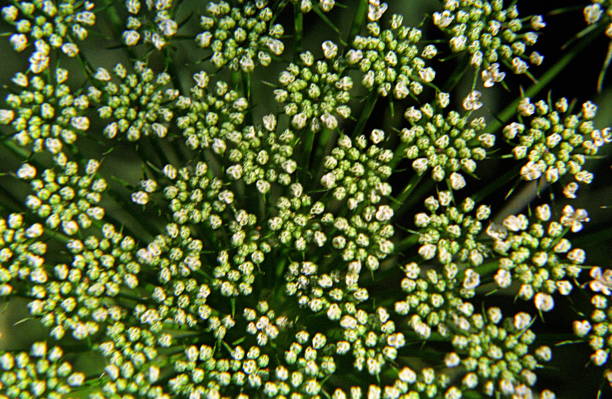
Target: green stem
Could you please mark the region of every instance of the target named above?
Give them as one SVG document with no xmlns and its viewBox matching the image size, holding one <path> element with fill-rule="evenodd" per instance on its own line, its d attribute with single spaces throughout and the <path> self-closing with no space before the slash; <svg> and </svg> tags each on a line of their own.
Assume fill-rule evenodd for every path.
<svg viewBox="0 0 612 399">
<path fill-rule="evenodd" d="M 479 266 L 474 269 L 481 277 L 489 274 L 495 271 L 499 268 L 499 260 L 493 260 L 489 262 Z"/>
<path fill-rule="evenodd" d="M 488 184 L 470 197 L 477 203 L 478 203 L 490 195 L 498 191 L 501 187 L 505 185 L 518 176 L 518 171 L 522 166 L 517 166 L 512 168 L 502 175 L 494 179 L 494 181 Z"/>
<path fill-rule="evenodd" d="M 391 200 L 393 204 L 392 207 L 395 212 L 403 205 L 405 201 L 408 197 L 418 185 L 418 184 L 423 178 L 424 174 L 419 175 L 415 174 L 404 188 L 402 192 L 396 197 Z"/>
<path fill-rule="evenodd" d="M 358 120 L 351 136 L 355 138 L 362 134 L 366 124 L 370 117 L 376 105 L 379 96 L 375 95 L 368 96 L 362 109 Z"/>
<path fill-rule="evenodd" d="M 359 0 L 352 23 L 349 34 L 347 38 L 347 43 L 350 45 L 355 37 L 361 29 L 366 19 L 368 11 L 368 0 Z"/>
<path fill-rule="evenodd" d="M 597 84 L 597 90 L 601 93 L 603 89 L 603 84 L 606 73 L 607 70 L 612 61 L 612 39 L 609 43 L 608 50 L 607 54 L 599 74 Z"/>
<path fill-rule="evenodd" d="M 294 19 L 295 41 L 295 45 L 296 53 L 300 53 L 302 48 L 303 30 L 303 15 L 301 11 L 298 3 L 294 3 Z"/>
<path fill-rule="evenodd" d="M 395 246 L 395 252 L 398 253 L 415 245 L 418 243 L 419 235 L 417 234 L 412 234 L 401 241 L 397 244 Z"/>
</svg>

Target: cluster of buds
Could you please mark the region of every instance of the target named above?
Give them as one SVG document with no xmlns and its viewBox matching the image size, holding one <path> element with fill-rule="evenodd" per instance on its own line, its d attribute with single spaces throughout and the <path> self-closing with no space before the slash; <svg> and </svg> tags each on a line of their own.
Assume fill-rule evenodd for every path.
<svg viewBox="0 0 612 399">
<path fill-rule="evenodd" d="M 470 54 L 470 64 L 481 73 L 484 86 L 490 87 L 504 79 L 505 73 L 499 71 L 500 62 L 508 66 L 515 74 L 522 74 L 528 71 L 529 64 L 538 65 L 543 61 L 543 56 L 534 51 L 528 57 L 527 48 L 534 45 L 539 37 L 536 31 L 546 27 L 541 16 L 535 16 L 530 19 L 531 31 L 524 26 L 525 20 L 520 17 L 517 7 L 514 3 L 505 9 L 503 0 L 486 1 L 482 0 L 445 0 L 443 11 L 433 13 L 433 23 L 451 37 L 449 41 L 451 51 L 457 53 L 466 51 Z"/>
<path fill-rule="evenodd" d="M 595 128 L 593 120 L 596 114 L 597 109 L 596 105 L 590 102 L 583 103 L 580 114 L 568 114 L 568 101 L 563 97 L 553 105 L 541 100 L 533 104 L 529 98 L 523 98 L 518 106 L 519 122 L 510 123 L 503 130 L 504 135 L 514 146 L 512 153 L 517 160 L 527 159 L 521 170 L 521 177 L 525 180 L 535 180 L 542 177 L 549 183 L 555 183 L 567 174 L 572 175 L 575 181 L 565 185 L 564 194 L 570 198 L 574 198 L 579 183 L 590 184 L 594 176 L 584 168 L 587 157 L 596 155 L 600 148 L 612 140 L 612 131 L 608 128 L 601 130 Z"/>
<path fill-rule="evenodd" d="M 64 351 L 58 346 L 49 348 L 47 342 L 36 342 L 32 344 L 30 352 L 20 352 L 0 351 L 0 391 L 3 397 L 8 398 L 31 399 L 43 397 L 50 399 L 71 398 L 77 396 L 68 396 L 84 384 L 85 380 L 85 374 L 74 370 L 72 364 L 64 359 Z"/>
<path fill-rule="evenodd" d="M 213 50 L 211 62 L 219 69 L 226 65 L 233 71 L 241 70 L 245 72 L 252 72 L 256 66 L 256 62 L 263 66 L 270 65 L 273 56 L 280 56 L 284 51 L 284 44 L 280 39 L 284 33 L 284 27 L 279 24 L 272 24 L 273 13 L 272 9 L 266 6 L 267 0 L 238 0 L 239 5 L 235 7 L 224 1 L 209 3 L 207 9 L 208 15 L 201 17 L 200 24 L 204 31 L 196 36 L 196 41 L 200 47 Z"/>
<path fill-rule="evenodd" d="M 461 386 L 456 390 L 474 389 L 479 386 L 486 395 L 501 394 L 505 396 L 522 397 L 532 397 L 532 391 L 537 379 L 534 370 L 541 367 L 540 362 L 551 361 L 551 349 L 545 345 L 532 350 L 536 336 L 529 328 L 533 321 L 529 314 L 521 312 L 510 318 L 504 318 L 500 309 L 496 307 L 487 308 L 486 314 L 474 314 L 470 316 L 457 315 L 453 321 L 455 333 L 452 340 L 454 351 L 447 354 L 444 360 L 447 367 L 452 368 L 460 367 L 463 372 Z"/>
<path fill-rule="evenodd" d="M 535 208 L 535 218 L 531 220 L 523 214 L 507 216 L 501 225 L 491 224 L 486 232 L 494 241 L 493 250 L 500 256 L 498 269 L 494 277 L 496 284 L 501 288 L 509 288 L 516 279 L 520 285 L 518 289 L 518 297 L 524 300 L 533 300 L 535 307 L 540 311 L 551 311 L 554 306 L 553 294 L 569 295 L 585 261 L 585 251 L 579 248 L 572 248 L 571 242 L 563 236 L 569 231 L 579 231 L 582 227 L 582 223 L 588 221 L 588 216 L 583 209 L 575 210 L 569 205 L 565 207 L 559 221 L 551 220 L 551 207 L 545 204 Z"/>
<path fill-rule="evenodd" d="M 230 386 L 238 387 L 242 390 L 254 390 L 261 389 L 265 381 L 269 379 L 271 372 L 269 365 L 271 361 L 270 356 L 262 351 L 258 346 L 251 346 L 246 350 L 239 346 L 227 348 L 231 357 L 220 357 L 216 350 L 208 345 L 192 345 L 185 348 L 183 359 L 178 361 L 174 364 L 175 376 L 171 378 L 168 384 L 170 392 L 174 394 L 185 395 L 195 397 L 220 397 L 223 388 Z M 243 394 L 243 398 L 249 397 Z"/>
<path fill-rule="evenodd" d="M 146 326 L 128 325 L 118 320 L 113 323 L 109 323 L 104 332 L 106 339 L 96 344 L 94 349 L 107 360 L 104 370 L 104 374 L 107 379 L 99 391 L 90 395 L 90 399 L 102 399 L 119 395 L 128 398 L 151 398 L 167 399 L 171 398 L 158 383 L 160 379 L 162 369 L 159 364 L 155 362 L 160 356 L 159 352 L 169 345 L 172 341 L 168 334 L 158 334 L 151 332 Z"/>
<path fill-rule="evenodd" d="M 63 150 L 65 145 L 73 145 L 77 140 L 77 136 L 88 130 L 90 121 L 85 112 L 89 106 L 89 100 L 86 95 L 74 95 L 66 82 L 68 78 L 68 71 L 58 67 L 53 74 L 29 77 L 22 73 L 17 73 L 12 80 L 19 89 L 19 94 L 8 94 L 5 99 L 8 109 L 0 109 L 0 125 L 8 125 L 16 131 L 13 138 L 18 145 L 29 148 L 34 152 L 40 152 L 45 150 L 53 154 L 58 154 Z"/>
<path fill-rule="evenodd" d="M 487 155 L 487 150 L 493 147 L 495 143 L 495 138 L 493 134 L 483 132 L 486 126 L 485 121 L 482 117 L 470 119 L 468 113 L 463 115 L 455 111 L 450 111 L 445 115 L 443 109 L 449 105 L 449 95 L 445 93 L 438 93 L 436 103 L 432 105 L 427 103 L 419 108 L 411 107 L 407 109 L 404 115 L 412 127 L 402 129 L 400 137 L 405 146 L 402 155 L 406 158 L 412 160 L 412 167 L 420 175 L 431 169 L 431 176 L 436 181 L 442 181 L 446 179 L 453 190 L 459 190 L 466 186 L 465 178 L 461 172 L 473 174 L 477 167 L 478 162 L 484 160 Z M 471 101 L 468 108 L 472 105 Z"/>
<path fill-rule="evenodd" d="M 609 269 L 602 272 L 601 268 L 595 267 L 591 269 L 591 276 L 593 279 L 589 284 L 594 294 L 591 299 L 591 303 L 593 307 L 592 311 L 589 316 L 588 320 L 576 320 L 573 324 L 574 333 L 579 337 L 587 341 L 592 350 L 591 361 L 597 366 L 606 366 L 604 376 L 612 388 L 612 368 L 609 361 L 612 349 L 612 308 L 609 304 L 609 298 L 612 291 L 612 275 Z"/>
<path fill-rule="evenodd" d="M 246 329 L 247 333 L 256 336 L 257 344 L 258 346 L 263 347 L 267 345 L 269 341 L 277 338 L 281 330 L 287 326 L 288 320 L 286 316 L 277 316 L 275 311 L 271 309 L 267 301 L 259 301 L 257 304 L 256 309 L 250 308 L 244 308 L 243 313 L 244 318 L 248 323 Z"/>
<path fill-rule="evenodd" d="M 241 133 L 233 131 L 224 138 L 214 138 L 212 148 L 214 152 L 227 162 L 226 174 L 233 180 L 242 180 L 246 184 L 250 185 L 254 184 L 259 193 L 263 195 L 267 194 L 275 183 L 288 187 L 294 179 L 297 163 L 293 159 L 294 147 L 297 142 L 296 136 L 289 128 L 277 133 L 277 119 L 275 115 L 269 114 L 262 118 L 262 126 L 246 126 Z M 303 192 L 298 183 L 290 191 L 294 192 Z"/>
<path fill-rule="evenodd" d="M 209 75 L 203 71 L 192 75 L 195 85 L 191 88 L 189 96 L 179 96 L 175 102 L 177 112 L 176 125 L 183 136 L 188 147 L 192 149 L 205 148 L 212 148 L 215 153 L 220 154 L 224 153 L 227 147 L 227 141 L 237 141 L 241 139 L 238 132 L 245 119 L 246 111 L 249 105 L 246 99 L 230 88 L 226 82 L 217 81 L 214 87 L 209 87 L 210 79 Z"/>
<path fill-rule="evenodd" d="M 401 15 L 393 15 L 391 22 L 391 29 L 382 29 L 377 22 L 372 22 L 367 25 L 368 36 L 356 36 L 345 57 L 348 65 L 356 65 L 363 74 L 362 83 L 367 89 L 375 91 L 384 98 L 391 93 L 395 99 L 404 99 L 410 95 L 417 96 L 423 91 L 423 85 L 432 82 L 436 76 L 433 68 L 426 66 L 426 59 L 430 59 L 436 56 L 437 50 L 435 46 L 430 44 L 419 50 L 419 43 L 423 34 L 418 28 L 412 28 L 402 25 L 403 19 Z"/>
<path fill-rule="evenodd" d="M 459 270 L 455 264 L 448 264 L 444 266 L 442 271 L 427 266 L 421 267 L 414 261 L 403 266 L 404 276 L 401 281 L 401 290 L 406 294 L 404 298 L 394 303 L 394 312 L 401 316 L 409 316 L 407 322 L 412 331 L 421 339 L 429 339 L 433 331 L 444 337 L 449 337 L 451 332 L 448 327 L 448 321 L 450 317 L 458 312 L 464 313 L 468 316 L 472 314 L 472 305 L 463 301 L 458 295 L 459 288 L 461 283 L 458 278 Z M 470 292 L 463 290 L 463 296 L 471 296 Z"/>
<path fill-rule="evenodd" d="M 356 209 L 361 205 L 376 205 L 391 194 L 391 186 L 387 181 L 391 174 L 391 168 L 387 165 L 393 157 L 392 151 L 378 146 L 385 140 L 385 133 L 379 129 L 374 129 L 370 135 L 370 140 L 364 135 L 359 136 L 354 140 L 343 134 L 338 140 L 337 145 L 323 161 L 323 167 L 328 172 L 323 175 L 320 180 L 321 185 L 327 190 L 332 190 L 333 197 L 339 201 L 347 201 L 348 208 L 352 210 Z M 377 215 L 378 221 L 387 221 L 392 217 L 393 213 L 382 215 L 385 211 L 381 211 L 381 215 Z"/>
<path fill-rule="evenodd" d="M 32 1 L 13 1 L 14 4 L 3 7 L 1 13 L 4 20 L 14 27 L 16 32 L 11 35 L 9 39 L 15 51 L 22 52 L 33 43 L 35 50 L 29 58 L 29 70 L 36 74 L 43 72 L 48 68 L 52 50 L 59 49 L 69 57 L 75 57 L 79 52 L 79 48 L 75 42 L 85 40 L 88 35 L 87 28 L 93 26 L 96 20 L 95 13 L 91 11 L 94 7 L 94 3 L 90 1 L 60 0 L 34 0 Z"/>
<path fill-rule="evenodd" d="M 39 176 L 36 167 L 25 162 L 17 172 L 18 178 L 29 181 L 34 192 L 25 198 L 25 205 L 38 217 L 45 220 L 45 224 L 49 229 L 58 230 L 69 236 L 74 236 L 82 229 L 89 229 L 93 223 L 102 219 L 105 213 L 104 209 L 98 205 L 101 200 L 101 193 L 106 190 L 107 184 L 105 180 L 96 176 L 99 166 L 99 162 L 95 160 L 89 160 L 86 165 L 84 175 L 79 175 L 79 168 L 76 162 L 67 160 L 66 156 L 59 156 L 55 158 L 59 170 L 51 169 L 45 169 Z"/>
<path fill-rule="evenodd" d="M 15 283 L 17 279 L 35 282 L 41 280 L 45 281 L 45 274 L 43 269 L 44 257 L 47 251 L 47 244 L 41 240 L 44 232 L 43 226 L 39 223 L 27 224 L 22 214 L 13 213 L 4 218 L 0 218 L 0 298 L 19 292 L 19 286 Z"/>
<path fill-rule="evenodd" d="M 430 196 L 425 201 L 425 207 L 428 212 L 416 213 L 415 218 L 415 224 L 418 229 L 419 254 L 426 262 L 435 258 L 443 265 L 456 263 L 462 267 L 475 267 L 480 266 L 488 255 L 486 246 L 480 242 L 479 236 L 483 229 L 481 224 L 489 218 L 491 211 L 487 205 L 481 205 L 475 209 L 475 202 L 468 197 L 457 206 L 452 205 L 453 196 L 451 191 L 440 191 L 437 198 Z M 463 282 L 465 290 L 474 290 L 478 285 L 477 281 L 468 281 L 468 275 L 476 274 L 468 269 L 465 272 L 467 280 Z M 469 214 L 473 212 L 474 216 Z"/>
<path fill-rule="evenodd" d="M 295 249 L 300 252 L 304 252 L 308 246 L 314 243 L 319 248 L 324 246 L 327 242 L 328 238 L 322 228 L 321 218 L 325 210 L 324 204 L 321 201 L 313 202 L 312 197 L 303 193 L 304 190 L 302 185 L 298 183 L 294 183 L 289 186 L 290 195 L 279 197 L 273 209 L 273 213 L 267 221 L 267 226 L 277 237 L 278 243 L 286 247 Z"/>
<path fill-rule="evenodd" d="M 291 63 L 279 76 L 279 82 L 282 87 L 274 91 L 276 101 L 283 105 L 284 113 L 290 117 L 292 126 L 296 129 L 301 130 L 307 127 L 314 132 L 318 132 L 322 126 L 329 129 L 334 129 L 338 127 L 340 121 L 350 116 L 351 110 L 348 104 L 350 100 L 350 92 L 353 86 L 352 78 L 344 74 L 346 61 L 339 54 L 339 49 L 337 45 L 329 40 L 322 43 L 324 59 L 316 60 L 313 54 L 309 51 L 299 54 L 300 64 Z"/>
<path fill-rule="evenodd" d="M 173 14 L 177 4 L 174 0 L 125 0 L 125 7 L 129 14 L 126 22 L 125 29 L 122 34 L 122 41 L 127 46 L 135 46 L 142 42 L 147 43 L 151 43 L 157 50 L 161 50 L 168 44 L 168 40 L 175 36 L 179 27 Z"/>
<path fill-rule="evenodd" d="M 173 119 L 175 111 L 168 105 L 179 96 L 178 90 L 168 87 L 171 79 L 167 73 L 157 74 L 143 62 L 135 62 L 133 73 L 129 73 L 125 65 L 117 64 L 113 69 L 113 75 L 119 79 L 119 83 L 115 83 L 110 72 L 104 68 L 99 67 L 93 76 L 96 84 L 88 88 L 88 96 L 91 102 L 97 106 L 97 109 L 100 119 L 112 121 L 106 125 L 103 131 L 104 136 L 110 139 L 116 138 L 118 134 L 124 134 L 129 141 L 137 141 L 143 136 L 153 135 L 162 138 L 167 135 L 169 122 Z"/>
<path fill-rule="evenodd" d="M 124 318 L 127 312 L 123 307 L 105 299 L 116 297 L 123 287 L 136 287 L 139 282 L 137 276 L 141 266 L 134 261 L 135 240 L 116 231 L 111 224 L 106 224 L 101 228 L 102 238 L 90 235 L 83 240 L 73 238 L 66 243 L 66 247 L 73 257 L 71 264 L 60 263 L 54 266 L 51 273 L 47 273 L 44 267 L 38 270 L 43 279 L 39 279 L 31 289 L 31 294 L 35 299 L 29 303 L 30 313 L 41 318 L 41 323 L 50 330 L 49 335 L 57 340 L 63 339 L 68 331 L 77 341 L 89 338 L 102 330 L 102 326 L 116 322 Z"/>
</svg>

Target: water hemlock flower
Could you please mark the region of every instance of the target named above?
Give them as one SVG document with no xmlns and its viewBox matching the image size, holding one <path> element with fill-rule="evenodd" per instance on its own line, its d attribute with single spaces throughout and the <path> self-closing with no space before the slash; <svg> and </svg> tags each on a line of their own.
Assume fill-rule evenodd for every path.
<svg viewBox="0 0 612 399">
<path fill-rule="evenodd" d="M 451 50 L 456 53 L 463 52 L 469 53 L 471 66 L 481 73 L 484 86 L 489 87 L 504 80 L 505 72 L 499 72 L 500 63 L 516 74 L 528 73 L 529 64 L 540 65 L 543 60 L 542 55 L 534 51 L 528 54 L 527 49 L 538 41 L 538 31 L 546 26 L 541 16 L 534 16 L 529 20 L 530 26 L 525 27 L 525 19 L 519 18 L 518 7 L 514 4 L 506 8 L 503 0 L 485 1 L 459 0 L 445 0 L 443 12 L 433 12 L 433 24 L 450 36 L 449 43 Z"/>
<path fill-rule="evenodd" d="M 219 69 L 228 63 L 230 70 L 241 70 L 245 72 L 252 72 L 255 68 L 256 62 L 264 67 L 270 65 L 273 56 L 280 56 L 284 51 L 284 44 L 280 39 L 284 33 L 284 27 L 280 24 L 270 24 L 274 14 L 272 9 L 266 6 L 266 1 L 240 1 L 238 7 L 232 7 L 228 2 L 210 3 L 207 8 L 208 14 L 201 17 L 200 26 L 205 30 L 197 35 L 196 40 L 200 47 L 213 50 L 211 62 Z"/>
<path fill-rule="evenodd" d="M 545 366 L 555 382 L 557 345 L 583 343 L 589 373 L 612 387 L 610 301 L 612 281 L 610 265 L 593 265 L 592 247 L 606 234 L 598 231 L 605 209 L 591 214 L 577 200 L 579 187 L 594 181 L 610 141 L 610 127 L 602 126 L 594 103 L 555 98 L 557 65 L 544 72 L 528 67 L 543 63 L 543 55 L 531 49 L 556 21 L 518 13 L 523 1 L 448 0 L 429 7 L 417 26 L 409 14 L 416 5 L 364 0 L 343 4 L 332 0 L 106 1 L 31 0 L 9 2 L 1 8 L 4 44 L 20 53 L 30 50 L 26 61 L 4 75 L 0 103 L 0 297 L 7 308 L 28 312 L 28 327 L 39 334 L 25 345 L 3 339 L 21 335 L 18 324 L 0 332 L 0 398 L 137 399 L 307 398 L 360 399 L 556 398 L 541 370 Z M 609 33 L 609 2 L 596 0 L 573 16 L 595 26 L 582 40 Z M 540 81 L 552 77 L 552 93 L 542 98 Z M 561 331 L 550 320 L 563 313 Z"/>
</svg>

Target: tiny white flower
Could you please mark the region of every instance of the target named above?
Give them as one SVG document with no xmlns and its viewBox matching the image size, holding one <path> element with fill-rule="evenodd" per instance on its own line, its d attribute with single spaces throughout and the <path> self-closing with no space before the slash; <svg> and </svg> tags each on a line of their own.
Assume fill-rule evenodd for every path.
<svg viewBox="0 0 612 399">
<path fill-rule="evenodd" d="M 7 125 L 13 121 L 15 116 L 15 112 L 12 110 L 0 109 L 0 124 Z"/>
<path fill-rule="evenodd" d="M 12 34 L 9 39 L 9 40 L 15 51 L 20 52 L 24 50 L 28 45 L 28 40 L 26 34 L 17 33 L 16 34 Z"/>
<path fill-rule="evenodd" d="M 122 35 L 123 41 L 127 46 L 132 46 L 137 45 L 140 39 L 140 35 L 137 31 L 133 30 L 126 30 L 128 31 L 124 31 Z"/>
<path fill-rule="evenodd" d="M 465 110 L 472 111 L 477 110 L 481 108 L 483 104 L 480 100 L 481 96 L 480 92 L 476 90 L 469 92 L 468 94 L 463 101 L 463 106 Z"/>
<path fill-rule="evenodd" d="M 321 46 L 323 51 L 324 57 L 328 59 L 332 59 L 336 57 L 338 53 L 338 46 L 334 43 L 333 42 L 328 40 L 329 41 L 324 41 Z"/>
<path fill-rule="evenodd" d="M 37 74 L 47 69 L 50 60 L 47 54 L 43 52 L 39 51 L 35 51 L 29 59 L 30 69 L 33 73 Z"/>
<path fill-rule="evenodd" d="M 553 309 L 554 305 L 554 301 L 552 296 L 548 294 L 539 292 L 535 295 L 534 300 L 535 307 L 539 310 L 546 312 L 547 312 Z"/>
<path fill-rule="evenodd" d="M 386 11 L 388 7 L 387 3 L 382 3 L 378 0 L 369 0 L 368 9 L 368 20 L 372 22 L 378 21 L 383 15 Z"/>
</svg>

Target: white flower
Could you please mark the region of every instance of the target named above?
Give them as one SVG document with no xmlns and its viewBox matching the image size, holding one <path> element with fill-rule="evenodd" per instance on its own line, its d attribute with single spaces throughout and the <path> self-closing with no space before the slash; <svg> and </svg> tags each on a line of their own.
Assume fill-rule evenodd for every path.
<svg viewBox="0 0 612 399">
<path fill-rule="evenodd" d="M 591 290 L 598 293 L 601 293 L 607 296 L 610 296 L 612 292 L 612 269 L 607 269 L 604 271 L 599 267 L 595 267 L 590 270 L 590 275 L 593 280 L 588 283 Z"/>
<path fill-rule="evenodd" d="M 530 98 L 526 97 L 521 99 L 517 108 L 521 116 L 530 116 L 534 114 L 535 110 L 535 105 L 531 104 Z"/>
<path fill-rule="evenodd" d="M 554 306 L 554 301 L 551 295 L 544 293 L 539 293 L 535 294 L 534 301 L 535 307 L 539 310 L 546 312 L 552 310 Z"/>
<path fill-rule="evenodd" d="M 530 21 L 531 25 L 532 28 L 536 30 L 542 29 L 547 26 L 541 15 L 536 15 L 532 17 Z"/>
<path fill-rule="evenodd" d="M 506 288 L 510 286 L 512 282 L 512 276 L 510 272 L 508 270 L 504 269 L 499 269 L 496 274 L 495 273 L 494 279 L 499 287 L 502 288 Z"/>
<path fill-rule="evenodd" d="M 21 167 L 17 172 L 17 177 L 21 179 L 28 180 L 34 178 L 36 175 L 37 171 L 35 167 L 28 163 L 24 163 Z"/>
<path fill-rule="evenodd" d="M 388 7 L 387 3 L 383 3 L 381 4 L 379 0 L 369 0 L 368 11 L 368 20 L 372 22 L 379 20 L 386 11 Z"/>
<path fill-rule="evenodd" d="M 13 110 L 0 109 L 0 124 L 7 125 L 12 122 L 15 116 L 15 114 Z"/>
<path fill-rule="evenodd" d="M 592 24 L 596 23 L 600 19 L 603 14 L 603 11 L 600 4 L 596 3 L 586 6 L 583 11 L 585 19 L 585 20 L 588 24 Z"/>
<path fill-rule="evenodd" d="M 454 19 L 454 15 L 448 10 L 444 10 L 442 13 L 438 12 L 434 12 L 433 17 L 433 23 L 441 29 L 443 29 L 447 27 L 452 23 Z"/>
<path fill-rule="evenodd" d="M 566 227 L 570 227 L 572 232 L 577 232 L 583 229 L 583 223 L 590 221 L 587 211 L 584 209 L 575 209 L 570 205 L 566 205 L 563 209 L 561 218 L 560 219 L 561 224 Z"/>
<path fill-rule="evenodd" d="M 505 73 L 499 71 L 499 63 L 493 63 L 487 68 L 482 71 L 481 75 L 483 82 L 484 87 L 492 87 L 496 83 L 503 81 L 505 77 Z"/>
<path fill-rule="evenodd" d="M 518 330 L 522 330 L 528 327 L 531 322 L 532 319 L 530 315 L 524 312 L 518 312 L 514 317 L 513 323 L 514 327 Z"/>
<path fill-rule="evenodd" d="M 124 31 L 122 35 L 123 41 L 127 46 L 132 46 L 137 45 L 140 39 L 140 35 L 137 31 L 133 30 L 126 30 L 128 31 Z"/>
<path fill-rule="evenodd" d="M 334 43 L 333 42 L 328 40 L 329 41 L 324 41 L 322 44 L 322 48 L 324 56 L 328 59 L 332 59 L 336 57 L 338 53 L 338 46 Z"/>
<path fill-rule="evenodd" d="M 26 35 L 24 34 L 12 34 L 9 39 L 14 50 L 18 52 L 20 52 L 24 50 L 28 45 L 28 40 Z"/>
<path fill-rule="evenodd" d="M 481 108 L 483 104 L 480 102 L 481 94 L 479 91 L 475 90 L 468 93 L 468 94 L 463 101 L 463 106 L 465 110 L 472 111 L 477 110 Z"/>
<path fill-rule="evenodd" d="M 528 65 L 525 61 L 518 57 L 514 57 L 512 60 L 512 65 L 513 69 L 516 74 L 521 74 L 526 73 L 528 69 Z"/>
<path fill-rule="evenodd" d="M 76 56 L 79 52 L 79 49 L 77 45 L 73 43 L 66 43 L 62 45 L 62 52 L 67 55 L 67 56 L 72 58 Z"/>
<path fill-rule="evenodd" d="M 30 69 L 33 73 L 37 74 L 47 69 L 50 60 L 47 54 L 43 52 L 39 51 L 35 51 L 29 59 Z"/>
<path fill-rule="evenodd" d="M 520 172 L 521 176 L 524 180 L 530 181 L 535 180 L 541 177 L 542 175 L 545 164 L 538 162 L 529 161 L 522 167 Z"/>
<path fill-rule="evenodd" d="M 453 172 L 449 177 L 451 188 L 454 190 L 459 190 L 465 187 L 466 186 L 466 182 L 464 177 L 459 173 L 455 172 Z"/>
</svg>

